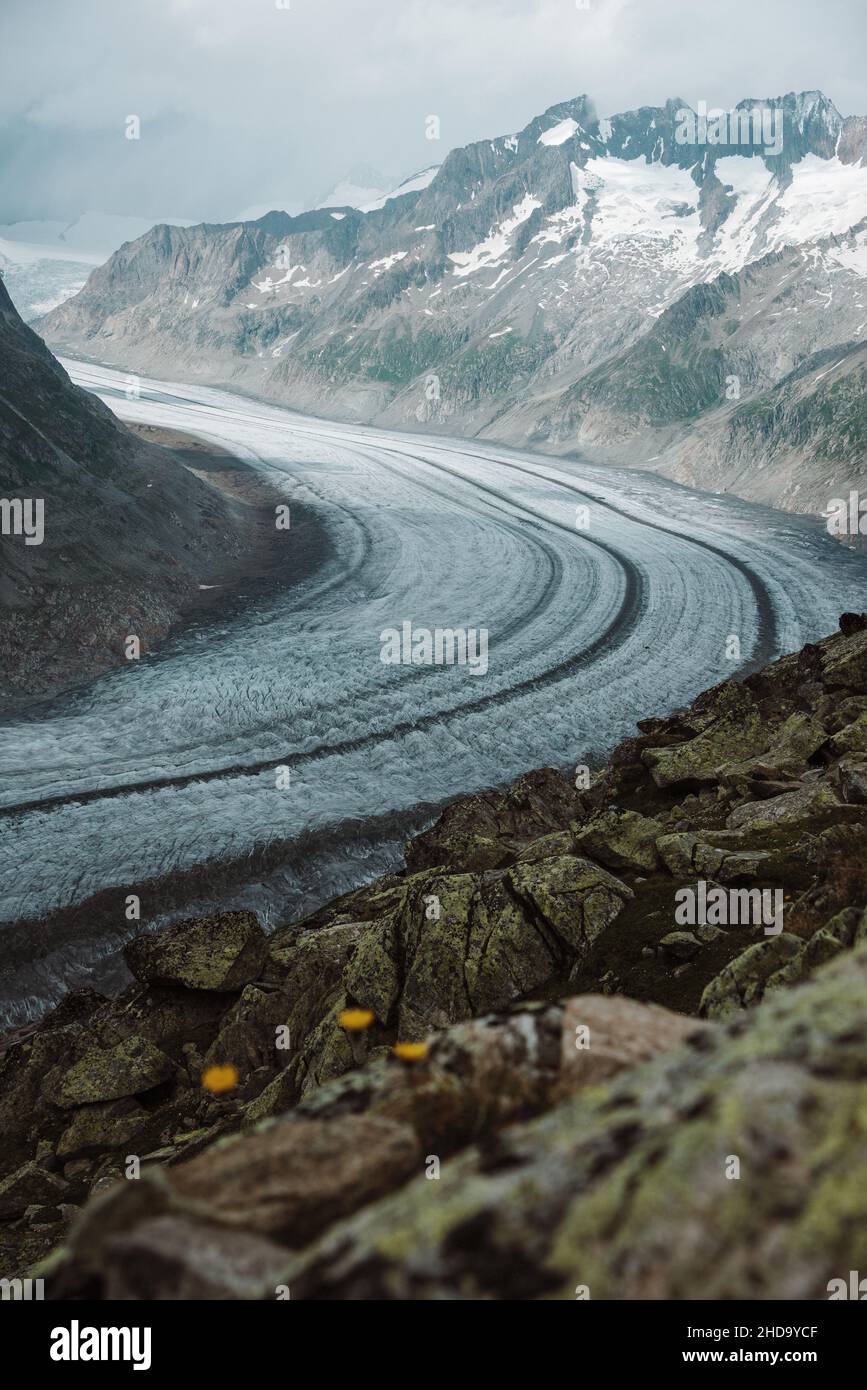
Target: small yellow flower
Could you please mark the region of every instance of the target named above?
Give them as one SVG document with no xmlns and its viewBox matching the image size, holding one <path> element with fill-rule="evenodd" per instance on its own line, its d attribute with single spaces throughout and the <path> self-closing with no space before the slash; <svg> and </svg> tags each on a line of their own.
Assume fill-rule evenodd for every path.
<svg viewBox="0 0 867 1390">
<path fill-rule="evenodd" d="M 399 1042 L 393 1046 L 393 1053 L 402 1060 L 412 1062 L 424 1060 L 428 1052 L 428 1045 L 424 1042 Z"/>
<path fill-rule="evenodd" d="M 223 1094 L 232 1090 L 237 1086 L 239 1078 L 237 1069 L 231 1064 L 210 1066 L 202 1075 L 201 1080 L 202 1087 L 216 1095 Z"/>
<path fill-rule="evenodd" d="M 376 1017 L 372 1011 L 360 1008 L 351 1008 L 341 1011 L 338 1015 L 338 1024 L 349 1032 L 363 1031 L 370 1027 Z"/>
</svg>

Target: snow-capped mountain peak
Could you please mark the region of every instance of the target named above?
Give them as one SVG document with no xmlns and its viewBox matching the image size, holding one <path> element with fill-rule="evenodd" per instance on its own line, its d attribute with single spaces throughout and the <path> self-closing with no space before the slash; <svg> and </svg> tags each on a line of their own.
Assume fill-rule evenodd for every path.
<svg viewBox="0 0 867 1390">
<path fill-rule="evenodd" d="M 588 443 L 587 387 L 658 331 L 685 304 L 714 304 L 718 295 L 749 295 L 753 266 L 781 261 L 780 283 L 751 315 L 769 315 L 783 348 L 775 365 L 762 369 L 740 344 L 749 332 L 734 311 L 716 353 L 737 360 L 743 379 L 793 370 L 802 354 L 862 336 L 867 319 L 863 225 L 867 224 L 867 120 L 842 116 L 821 92 L 740 101 L 730 111 L 673 96 L 662 105 L 600 116 L 587 95 L 553 105 L 516 133 L 478 140 L 370 202 L 222 227 L 159 228 L 116 254 L 77 297 L 42 321 L 49 342 L 129 365 L 228 379 L 303 408 L 392 423 L 434 423 L 463 431 L 503 430 L 503 437 L 561 442 L 580 426 L 582 443 Z M 645 385 L 620 383 L 618 400 L 644 398 Z M 671 399 L 692 400 L 688 374 Z M 613 429 L 608 415 L 592 428 L 607 435 Z"/>
</svg>

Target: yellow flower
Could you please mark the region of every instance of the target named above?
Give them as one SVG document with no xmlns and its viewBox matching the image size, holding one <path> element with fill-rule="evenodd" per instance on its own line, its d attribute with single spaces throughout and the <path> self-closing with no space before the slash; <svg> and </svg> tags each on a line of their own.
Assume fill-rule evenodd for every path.
<svg viewBox="0 0 867 1390">
<path fill-rule="evenodd" d="M 351 1008 L 341 1011 L 338 1015 L 338 1024 L 349 1032 L 363 1031 L 370 1027 L 376 1017 L 372 1011 L 360 1008 Z"/>
<path fill-rule="evenodd" d="M 393 1046 L 393 1053 L 402 1060 L 413 1062 L 422 1060 L 427 1056 L 428 1050 L 428 1045 L 424 1042 L 399 1042 Z"/>
<path fill-rule="evenodd" d="M 231 1064 L 210 1066 L 202 1075 L 201 1082 L 203 1088 L 216 1095 L 222 1094 L 231 1091 L 237 1086 L 239 1078 L 237 1069 Z"/>
</svg>

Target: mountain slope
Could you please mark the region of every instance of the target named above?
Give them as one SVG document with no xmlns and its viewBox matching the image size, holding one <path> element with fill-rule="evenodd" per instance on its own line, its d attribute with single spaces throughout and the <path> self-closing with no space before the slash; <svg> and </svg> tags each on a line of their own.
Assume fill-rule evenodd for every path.
<svg viewBox="0 0 867 1390">
<path fill-rule="evenodd" d="M 46 317 L 40 324 L 49 341 L 73 352 L 148 371 L 228 384 L 311 411 L 390 425 L 414 424 L 562 450 L 619 447 L 647 427 L 676 429 L 725 402 L 724 379 L 740 374 L 742 395 L 772 386 L 817 351 L 863 334 L 867 203 L 867 121 L 841 115 L 820 92 L 740 103 L 717 144 L 680 99 L 600 120 L 586 96 L 552 107 L 517 134 L 452 150 L 439 168 L 369 211 L 324 209 L 295 218 L 274 212 L 254 223 L 154 229 L 94 273 L 81 293 Z M 736 300 L 770 295 L 776 257 L 789 280 L 786 304 L 736 326 Z M 680 330 L 686 333 L 678 371 L 661 393 L 653 388 L 654 363 Z M 772 313 L 793 315 L 785 332 L 769 318 Z M 708 346 L 695 337 L 716 319 Z M 623 393 L 625 371 L 639 389 Z M 648 369 L 652 400 L 642 399 Z"/>
<path fill-rule="evenodd" d="M 136 239 L 148 231 L 150 224 L 143 219 L 88 212 L 69 223 L 54 221 L 32 221 L 0 225 L 0 272 L 22 318 L 28 322 L 46 313 L 79 291 L 85 283 L 93 267 L 102 264 L 123 242 Z"/>
<path fill-rule="evenodd" d="M 7 657 L 0 700 L 5 703 L 27 694 L 45 693 L 124 660 L 125 637 L 137 634 L 145 652 L 197 595 L 197 580 L 213 573 L 227 557 L 241 554 L 246 539 L 237 533 L 238 516 L 221 495 L 192 475 L 167 450 L 143 443 L 121 425 L 96 398 L 74 386 L 40 339 L 22 322 L 0 280 L 0 496 L 8 502 L 41 503 L 44 509 L 44 537 L 32 545 L 8 523 L 0 537 L 0 642 Z"/>
<path fill-rule="evenodd" d="M 525 434 L 555 450 L 579 450 L 601 460 L 621 461 L 626 450 L 632 466 L 648 465 L 682 482 L 718 491 L 731 490 L 775 506 L 822 512 L 829 498 L 863 481 L 865 397 L 863 330 L 867 321 L 863 280 L 852 267 L 867 266 L 867 223 L 842 236 L 770 254 L 734 275 L 723 273 L 710 282 L 690 287 L 637 341 L 570 385 L 542 399 L 524 397 L 506 408 L 485 433 L 507 441 Z"/>
<path fill-rule="evenodd" d="M 695 483 L 720 491 L 734 491 L 785 509 L 824 513 L 834 498 L 848 499 L 850 492 L 865 486 L 865 444 L 867 440 L 867 347 L 862 343 L 843 344 L 812 354 L 780 382 L 741 405 L 716 410 L 694 430 L 665 450 L 653 467 L 680 482 Z"/>
</svg>

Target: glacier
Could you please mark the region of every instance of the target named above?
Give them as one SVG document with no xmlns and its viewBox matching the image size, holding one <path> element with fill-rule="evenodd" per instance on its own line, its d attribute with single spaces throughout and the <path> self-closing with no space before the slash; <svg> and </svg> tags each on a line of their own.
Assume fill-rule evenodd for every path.
<svg viewBox="0 0 867 1390">
<path fill-rule="evenodd" d="M 866 560 L 832 540 L 820 523 L 718 495 L 697 493 L 653 476 L 490 445 L 327 422 L 215 389 L 141 378 L 138 399 L 126 399 L 127 377 L 107 367 L 66 360 L 72 379 L 103 398 L 120 417 L 186 432 L 222 446 L 260 471 L 282 497 L 315 510 L 334 541 L 331 556 L 307 579 L 220 621 L 190 627 L 153 655 L 0 727 L 0 821 L 2 825 L 0 1017 L 18 1022 L 116 952 L 136 926 L 124 918 L 125 895 L 141 894 L 143 921 L 153 924 L 213 900 L 253 905 L 271 925 L 311 910 L 327 897 L 400 863 L 402 838 L 455 795 L 506 782 L 535 767 L 593 765 L 634 729 L 635 718 L 680 706 L 704 689 L 828 633 L 844 609 L 864 608 Z M 488 668 L 483 678 L 462 665 L 385 665 L 379 634 L 407 622 L 433 629 L 484 628 L 490 635 Z M 77 926 L 60 941 L 33 925 L 74 909 Z M 192 884 L 173 899 L 160 883 Z M 726 655 L 737 637 L 740 657 Z"/>
</svg>

